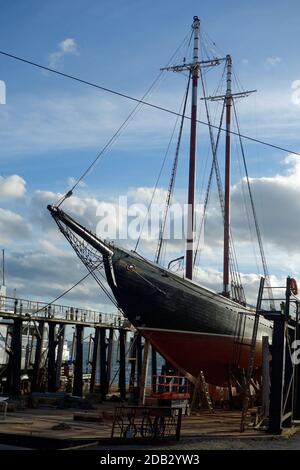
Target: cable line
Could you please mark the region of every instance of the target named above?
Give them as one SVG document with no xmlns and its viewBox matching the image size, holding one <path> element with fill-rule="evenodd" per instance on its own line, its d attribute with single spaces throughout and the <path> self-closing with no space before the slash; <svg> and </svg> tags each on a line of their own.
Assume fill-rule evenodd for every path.
<svg viewBox="0 0 300 470">
<path fill-rule="evenodd" d="M 0 54 L 2 55 L 22 62 L 58 75 L 78 82 L 101 90 L 105 92 L 113 94 L 121 97 L 167 113 L 177 116 L 182 117 L 182 114 L 159 105 L 142 100 L 129 95 L 103 86 L 80 78 L 72 75 L 61 72 L 51 68 L 23 58 L 0 50 Z M 286 153 L 291 153 L 300 156 L 300 152 L 295 151 L 269 142 L 263 141 L 259 139 L 231 130 L 229 134 L 235 135 L 241 138 L 254 142 L 282 151 Z M 206 126 L 208 126 L 207 122 L 197 119 L 197 122 Z M 219 127 L 215 125 L 211 124 L 211 128 L 219 129 Z M 221 132 L 226 132 L 226 128 L 221 128 Z M 185 116 L 183 117 L 190 120 L 192 118 L 189 116 Z"/>
</svg>

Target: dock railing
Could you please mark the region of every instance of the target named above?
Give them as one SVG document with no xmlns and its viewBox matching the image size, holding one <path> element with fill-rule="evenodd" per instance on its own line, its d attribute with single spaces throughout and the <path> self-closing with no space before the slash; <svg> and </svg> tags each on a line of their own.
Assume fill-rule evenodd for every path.
<svg viewBox="0 0 300 470">
<path fill-rule="evenodd" d="M 151 395 L 153 398 L 157 398 L 173 400 L 180 400 L 189 399 L 191 395 L 191 385 L 186 378 L 180 375 L 153 375 L 153 383 L 155 383 L 155 391 L 153 391 Z"/>
<path fill-rule="evenodd" d="M 0 316 L 13 318 L 15 316 L 19 316 L 32 319 L 33 320 L 42 320 L 40 319 L 61 321 L 73 323 L 102 324 L 116 328 L 124 326 L 127 321 L 120 312 L 105 313 L 91 309 L 77 308 L 70 306 L 54 304 L 49 304 L 45 302 L 36 301 L 32 300 L 0 296 Z"/>
</svg>

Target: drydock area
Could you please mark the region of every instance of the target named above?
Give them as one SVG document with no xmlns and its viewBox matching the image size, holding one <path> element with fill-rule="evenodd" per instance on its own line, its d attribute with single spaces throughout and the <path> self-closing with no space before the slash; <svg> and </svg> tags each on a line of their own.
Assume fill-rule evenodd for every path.
<svg viewBox="0 0 300 470">
<path fill-rule="evenodd" d="M 225 448 L 228 444 L 231 449 L 235 447 L 234 441 L 238 442 L 238 448 L 250 446 L 266 447 L 274 445 L 283 448 L 288 448 L 291 440 L 298 440 L 296 433 L 296 428 L 285 430 L 279 437 L 248 427 L 245 432 L 240 433 L 240 411 L 230 411 L 216 410 L 213 414 L 205 410 L 201 411 L 195 416 L 183 416 L 181 426 L 181 436 L 179 441 L 169 438 L 152 440 L 147 438 L 138 440 L 128 439 L 112 438 L 111 434 L 115 411 L 113 404 L 100 405 L 96 410 L 85 412 L 79 412 L 72 410 L 55 410 L 51 409 L 25 410 L 21 412 L 9 413 L 5 423 L 1 420 L 0 431 L 0 447 L 12 446 L 16 448 L 39 449 L 61 449 L 78 450 L 115 449 L 150 448 L 156 449 L 163 448 L 175 449 L 194 448 Z"/>
<path fill-rule="evenodd" d="M 261 308 L 265 289 L 262 277 L 258 295 L 257 308 L 253 321 L 253 336 L 249 349 L 248 368 L 244 373 L 244 386 L 238 391 L 236 375 L 231 375 L 231 386 L 227 389 L 209 386 L 206 382 L 202 370 L 194 383 L 164 364 L 159 372 L 157 352 L 119 315 L 106 316 L 100 313 L 52 305 L 50 309 L 46 305 L 3 297 L 0 314 L 2 327 L 6 327 L 5 352 L 6 361 L 1 366 L 0 427 L 0 447 L 12 446 L 16 449 L 106 449 L 154 447 L 176 449 L 206 446 L 234 448 L 236 442 L 238 447 L 275 445 L 288 448 L 290 439 L 296 444 L 300 409 L 299 394 L 298 365 L 292 357 L 293 341 L 297 340 L 299 332 L 298 300 L 294 281 L 288 277 L 285 285 L 281 288 L 281 311 L 266 311 Z M 273 319 L 273 347 L 265 345 L 261 383 L 254 373 L 253 362 L 256 340 L 256 324 L 260 315 Z M 67 324 L 75 327 L 71 358 L 64 362 L 62 335 Z M 89 337 L 89 350 L 86 360 L 90 373 L 85 373 L 83 349 L 85 327 L 94 330 Z M 113 343 L 117 344 L 117 356 L 113 354 Z M 295 309 L 296 317 L 290 316 Z"/>
</svg>

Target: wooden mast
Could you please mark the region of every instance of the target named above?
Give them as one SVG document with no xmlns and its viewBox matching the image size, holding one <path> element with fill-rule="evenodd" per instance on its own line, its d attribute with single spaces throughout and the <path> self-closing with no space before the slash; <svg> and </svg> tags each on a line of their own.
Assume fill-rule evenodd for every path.
<svg viewBox="0 0 300 470">
<path fill-rule="evenodd" d="M 201 61 L 199 60 L 200 26 L 200 21 L 198 17 L 194 16 L 192 25 L 194 42 L 193 43 L 193 58 L 192 62 L 187 64 L 175 65 L 162 68 L 161 70 L 180 72 L 187 70 L 191 72 L 192 84 L 191 115 L 189 165 L 188 200 L 187 226 L 186 229 L 186 256 L 185 277 L 192 280 L 193 276 L 194 254 L 195 203 L 195 190 L 196 168 L 196 144 L 197 122 L 197 110 L 198 88 L 199 71 L 201 67 L 210 67 L 218 65 L 224 60 L 228 60 L 229 55 L 225 58 L 215 58 Z M 228 133 L 229 138 L 228 143 L 228 147 L 230 150 L 230 107 L 228 107 Z M 230 68 L 230 84 L 228 86 L 230 98 L 227 103 L 231 105 L 231 65 Z M 212 97 L 206 99 L 221 99 L 221 97 Z"/>
<path fill-rule="evenodd" d="M 229 297 L 230 295 L 230 287 L 229 264 L 229 252 L 230 230 L 230 180 L 231 146 L 231 118 L 232 96 L 232 60 L 230 55 L 226 55 L 227 75 L 227 87 L 225 100 L 226 100 L 226 137 L 225 144 L 225 188 L 224 221 L 224 242 L 223 265 L 223 295 Z"/>
<path fill-rule="evenodd" d="M 194 36 L 193 61 L 192 74 L 192 89 L 191 112 L 190 146 L 189 167 L 188 203 L 187 233 L 186 248 L 186 278 L 192 279 L 193 275 L 193 255 L 194 233 L 194 217 L 195 195 L 195 185 L 196 163 L 196 138 L 197 116 L 197 103 L 198 87 L 199 65 L 199 39 L 200 21 L 197 16 L 194 16 L 193 26 Z"/>
</svg>

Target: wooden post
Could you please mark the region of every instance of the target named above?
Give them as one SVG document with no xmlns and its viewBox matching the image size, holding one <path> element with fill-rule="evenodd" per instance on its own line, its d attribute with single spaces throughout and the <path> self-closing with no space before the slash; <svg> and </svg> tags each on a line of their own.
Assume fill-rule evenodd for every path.
<svg viewBox="0 0 300 470">
<path fill-rule="evenodd" d="M 140 334 L 138 332 L 136 339 L 136 355 L 137 359 L 136 364 L 137 364 L 136 368 L 137 382 L 138 386 L 140 385 L 142 369 L 142 358 L 143 354 L 142 349 L 143 349 L 142 342 L 142 338 Z"/>
<path fill-rule="evenodd" d="M 286 324 L 284 316 L 280 315 L 275 319 L 274 323 L 272 343 L 272 363 L 271 386 L 270 396 L 269 419 L 269 432 L 280 434 L 282 430 L 282 417 L 283 399 L 284 377 L 284 370 L 286 347 L 286 341 L 285 332 Z"/>
<path fill-rule="evenodd" d="M 270 391 L 270 359 L 269 340 L 268 336 L 263 336 L 262 339 L 262 402 L 264 417 L 268 419 L 269 413 Z"/>
<path fill-rule="evenodd" d="M 80 324 L 76 324 L 76 354 L 74 368 L 73 392 L 73 395 L 77 396 L 82 397 L 83 385 L 83 376 L 82 378 L 83 372 L 83 331 L 84 327 Z"/>
<path fill-rule="evenodd" d="M 49 322 L 48 325 L 48 392 L 55 392 L 56 390 L 56 366 L 55 362 L 56 340 L 56 324 L 53 322 Z"/>
<path fill-rule="evenodd" d="M 36 334 L 36 339 L 35 356 L 33 370 L 31 386 L 31 391 L 35 392 L 39 391 L 40 385 L 40 372 L 42 353 L 42 349 L 44 334 L 44 322 L 43 320 L 39 322 L 38 327 L 38 331 Z"/>
<path fill-rule="evenodd" d="M 107 358 L 107 388 L 106 393 L 109 393 L 110 381 L 111 381 L 112 361 L 113 342 L 113 338 L 114 332 L 113 328 L 110 328 L 109 331 L 108 345 Z"/>
<path fill-rule="evenodd" d="M 135 375 L 136 377 L 136 344 L 137 334 L 136 332 L 134 336 L 131 340 L 130 351 L 130 355 L 131 367 L 130 372 L 129 387 L 132 389 L 135 385 L 136 379 Z"/>
<path fill-rule="evenodd" d="M 15 318 L 13 323 L 12 344 L 11 370 L 11 391 L 10 389 L 12 395 L 16 396 L 20 395 L 21 391 L 21 371 L 22 349 L 22 320 L 19 318 Z"/>
<path fill-rule="evenodd" d="M 106 353 L 106 346 L 107 348 L 106 339 L 106 329 L 104 328 L 100 328 L 100 388 L 101 400 L 105 400 L 106 398 L 107 386 L 107 372 Z"/>
<path fill-rule="evenodd" d="M 149 351 L 150 343 L 148 339 L 146 339 L 144 343 L 144 347 L 143 362 L 141 376 L 139 394 L 139 405 L 144 405 L 145 403 L 146 389 L 147 385 L 148 365 L 148 355 Z"/>
<path fill-rule="evenodd" d="M 65 336 L 65 325 L 61 324 L 63 325 L 59 325 L 60 331 L 59 329 L 58 340 L 58 346 L 56 364 L 56 389 L 58 390 L 60 387 L 61 369 L 62 365 L 63 353 L 64 342 Z"/>
<path fill-rule="evenodd" d="M 93 347 L 92 364 L 91 376 L 90 385 L 90 392 L 91 394 L 95 392 L 96 377 L 98 360 L 99 352 L 99 344 L 100 332 L 100 328 L 96 327 L 95 330 L 94 343 Z"/>
<path fill-rule="evenodd" d="M 123 401 L 127 400 L 126 399 L 126 359 L 125 355 L 126 335 L 126 330 L 119 330 L 119 355 L 120 353 L 119 362 L 119 381 L 120 399 Z"/>
<path fill-rule="evenodd" d="M 155 393 L 156 393 L 157 385 L 157 353 L 153 346 L 151 346 L 151 374 L 152 392 Z"/>
</svg>

